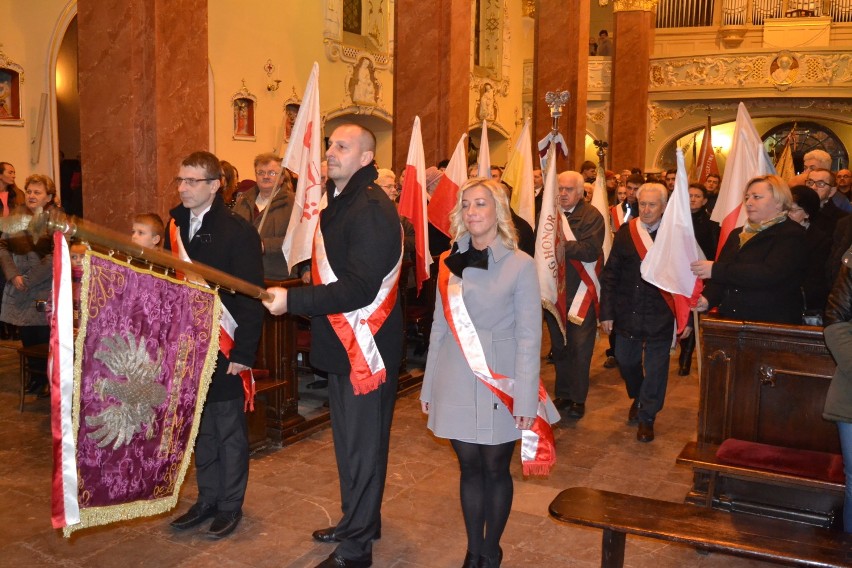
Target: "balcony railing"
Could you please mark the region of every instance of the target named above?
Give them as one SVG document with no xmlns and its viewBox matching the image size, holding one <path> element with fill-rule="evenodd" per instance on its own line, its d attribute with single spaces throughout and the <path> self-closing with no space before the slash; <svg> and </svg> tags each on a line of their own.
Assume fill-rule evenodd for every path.
<svg viewBox="0 0 852 568">
<path fill-rule="evenodd" d="M 852 0 L 659 0 L 656 21 L 656 28 L 700 27 L 717 25 L 730 26 L 762 25 L 767 18 L 781 18 L 790 15 L 830 16 L 834 22 L 852 22 Z"/>
</svg>

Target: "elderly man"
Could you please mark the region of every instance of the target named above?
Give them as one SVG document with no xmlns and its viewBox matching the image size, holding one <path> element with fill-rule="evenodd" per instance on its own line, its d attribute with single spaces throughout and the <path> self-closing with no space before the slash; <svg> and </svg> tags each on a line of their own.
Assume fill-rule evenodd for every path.
<svg viewBox="0 0 852 568">
<path fill-rule="evenodd" d="M 848 169 L 841 169 L 836 172 L 837 194 L 845 197 L 848 201 L 852 201 L 852 172 Z"/>
<path fill-rule="evenodd" d="M 270 280 L 283 280 L 289 277 L 282 247 L 292 212 L 294 200 L 294 193 L 289 173 L 281 165 L 282 159 L 274 153 L 264 153 L 257 156 L 253 162 L 257 181 L 255 186 L 244 192 L 240 193 L 233 207 L 234 212 L 252 224 L 260 235 L 263 248 L 264 277 Z"/>
<path fill-rule="evenodd" d="M 202 414 L 195 449 L 195 458 L 198 495 L 196 503 L 185 514 L 170 522 L 173 528 L 183 530 L 195 527 L 210 518 L 214 519 L 206 535 L 218 540 L 233 532 L 241 520 L 249 469 L 249 448 L 243 384 L 239 373 L 249 369 L 254 362 L 263 322 L 264 312 L 260 302 L 244 295 L 219 292 L 222 302 L 237 324 L 233 345 L 227 357 L 220 350 Z M 176 251 L 182 248 L 189 258 L 260 286 L 264 283 L 260 237 L 252 226 L 228 209 L 219 193 L 221 174 L 220 161 L 210 152 L 195 152 L 182 161 L 176 181 L 181 204 L 169 212 L 180 237 L 166 241 L 166 249 Z"/>
<path fill-rule="evenodd" d="M 372 132 L 359 125 L 346 124 L 337 127 L 331 136 L 328 151 L 328 206 L 322 211 L 315 241 L 315 264 L 314 285 L 291 289 L 271 288 L 275 300 L 263 303 L 274 314 L 289 312 L 312 317 L 311 365 L 329 373 L 329 402 L 335 453 L 338 467 L 343 516 L 335 526 L 315 531 L 312 538 L 322 543 L 338 543 L 336 550 L 316 568 L 372 566 L 372 541 L 381 535 L 381 504 L 386 475 L 391 422 L 395 402 L 402 351 L 402 317 L 397 287 L 402 255 L 400 223 L 394 204 L 374 182 L 377 177 L 374 159 L 376 141 Z"/>
<path fill-rule="evenodd" d="M 672 296 L 642 279 L 640 271 L 641 263 L 647 252 L 653 245 L 667 201 L 667 191 L 662 184 L 648 183 L 641 186 L 638 192 L 639 216 L 621 227 L 615 237 L 611 252 L 601 277 L 601 326 L 604 332 L 617 334 L 615 350 L 619 368 L 629 396 L 633 401 L 628 413 L 628 424 L 638 424 L 637 441 L 650 443 L 654 438 L 654 424 L 657 413 L 662 409 L 665 397 L 669 365 L 669 353 L 673 337 L 675 321 Z"/>
<path fill-rule="evenodd" d="M 558 174 L 558 207 L 565 217 L 569 229 L 567 239 L 560 243 L 556 253 L 564 255 L 564 283 L 559 283 L 560 294 L 566 294 L 561 299 L 566 307 L 567 317 L 561 323 L 565 330 L 565 342 L 557 319 L 549 312 L 545 312 L 551 339 L 552 356 L 556 371 L 555 398 L 554 403 L 568 418 L 579 419 L 585 415 L 585 403 L 589 388 L 589 371 L 597 326 L 598 290 L 586 287 L 585 282 L 596 279 L 596 269 L 600 267 L 605 229 L 603 216 L 583 199 L 584 184 L 582 174 L 572 171 L 566 171 Z"/>
<path fill-rule="evenodd" d="M 836 179 L 834 175 L 830 170 L 823 168 L 813 168 L 806 171 L 807 178 L 804 183 L 808 187 L 812 189 L 818 194 L 820 201 L 820 212 L 816 219 L 812 219 L 811 222 L 819 227 L 829 235 L 833 234 L 838 221 L 849 214 L 837 207 L 832 198 L 836 190 Z"/>
</svg>

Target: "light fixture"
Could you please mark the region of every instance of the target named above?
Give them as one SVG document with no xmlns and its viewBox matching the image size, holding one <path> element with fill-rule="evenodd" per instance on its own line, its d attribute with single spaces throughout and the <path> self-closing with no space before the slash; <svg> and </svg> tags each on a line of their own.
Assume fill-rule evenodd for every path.
<svg viewBox="0 0 852 568">
<path fill-rule="evenodd" d="M 271 59 L 268 59 L 264 67 L 266 73 L 269 80 L 267 85 L 267 89 L 270 93 L 278 90 L 282 81 L 279 79 L 272 79 L 272 76 L 276 69 L 275 65 L 272 63 Z"/>
</svg>

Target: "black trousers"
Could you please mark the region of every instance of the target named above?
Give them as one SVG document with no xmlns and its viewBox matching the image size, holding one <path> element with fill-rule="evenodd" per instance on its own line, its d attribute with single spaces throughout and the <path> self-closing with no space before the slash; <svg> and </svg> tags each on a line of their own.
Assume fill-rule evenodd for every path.
<svg viewBox="0 0 852 568">
<path fill-rule="evenodd" d="M 236 511 L 241 509 L 244 499 L 249 475 L 249 450 L 247 421 L 244 409 L 244 397 L 218 402 L 205 402 L 195 446 L 196 473 L 199 493 L 198 503 L 217 505 L 219 511 Z"/>
<path fill-rule="evenodd" d="M 597 318 L 594 310 L 590 308 L 581 326 L 567 321 L 566 328 L 566 335 L 567 343 L 563 345 L 562 336 L 556 318 L 549 312 L 545 310 L 545 320 L 550 333 L 552 356 L 556 372 L 555 391 L 555 397 L 564 398 L 579 403 L 585 403 L 589 389 L 589 375 L 591 359 L 593 354 L 597 325 Z"/>
<path fill-rule="evenodd" d="M 649 341 L 631 338 L 619 335 L 615 347 L 616 359 L 629 397 L 639 401 L 641 405 L 638 415 L 639 421 L 653 423 L 657 414 L 663 407 L 667 385 L 670 349 L 672 343 L 669 339 Z"/>
<path fill-rule="evenodd" d="M 341 541 L 336 550 L 338 555 L 349 560 L 363 560 L 372 557 L 372 539 L 381 527 L 381 505 L 386 478 L 390 432 L 398 385 L 398 371 L 388 369 L 386 380 L 378 389 L 366 394 L 355 395 L 348 375 L 329 374 L 329 404 L 335 454 L 340 482 L 341 504 L 343 516 L 336 526 L 335 534 Z"/>
</svg>

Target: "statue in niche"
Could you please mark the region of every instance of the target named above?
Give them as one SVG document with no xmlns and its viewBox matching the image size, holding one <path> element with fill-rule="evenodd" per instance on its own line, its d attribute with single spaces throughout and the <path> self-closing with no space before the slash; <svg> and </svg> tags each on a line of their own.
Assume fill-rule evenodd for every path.
<svg viewBox="0 0 852 568">
<path fill-rule="evenodd" d="M 497 113 L 497 105 L 493 85 L 485 81 L 480 88 L 480 98 L 477 104 L 477 115 L 480 121 L 485 120 L 491 122 L 495 121 Z"/>
<path fill-rule="evenodd" d="M 375 105 L 377 102 L 377 82 L 375 78 L 375 70 L 372 61 L 365 57 L 361 57 L 356 65 L 349 85 L 352 101 L 357 104 Z"/>
<path fill-rule="evenodd" d="M 254 136 L 254 101 L 247 98 L 238 98 L 233 102 L 234 110 L 234 136 Z"/>
<path fill-rule="evenodd" d="M 799 65 L 798 61 L 788 53 L 781 52 L 772 62 L 770 66 L 770 76 L 772 81 L 777 85 L 788 85 L 792 83 L 798 75 Z"/>
</svg>

